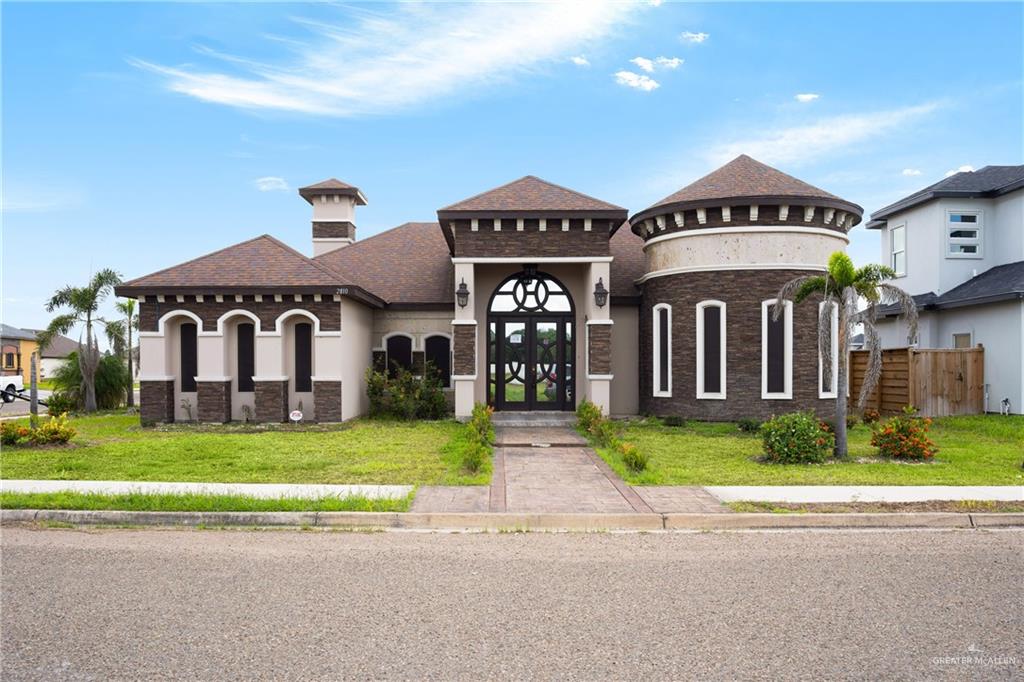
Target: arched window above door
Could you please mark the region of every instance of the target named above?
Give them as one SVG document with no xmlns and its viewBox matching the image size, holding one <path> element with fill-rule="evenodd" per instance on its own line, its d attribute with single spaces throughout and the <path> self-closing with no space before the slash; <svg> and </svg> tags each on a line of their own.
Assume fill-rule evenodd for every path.
<svg viewBox="0 0 1024 682">
<path fill-rule="evenodd" d="M 546 274 L 537 272 L 534 266 L 525 266 L 523 271 L 505 280 L 497 289 L 492 296 L 489 308 L 490 313 L 536 313 L 543 312 L 572 313 L 572 301 L 568 291 L 558 280 Z"/>
</svg>

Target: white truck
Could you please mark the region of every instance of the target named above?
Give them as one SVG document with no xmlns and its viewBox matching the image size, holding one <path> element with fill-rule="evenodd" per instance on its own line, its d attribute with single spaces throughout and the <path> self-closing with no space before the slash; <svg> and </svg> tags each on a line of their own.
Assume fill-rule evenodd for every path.
<svg viewBox="0 0 1024 682">
<path fill-rule="evenodd" d="M 0 387 L 2 387 L 3 393 L 2 398 L 4 403 L 11 403 L 16 399 L 14 393 L 20 393 L 24 391 L 24 385 L 23 378 L 19 375 L 7 376 L 0 377 Z"/>
</svg>

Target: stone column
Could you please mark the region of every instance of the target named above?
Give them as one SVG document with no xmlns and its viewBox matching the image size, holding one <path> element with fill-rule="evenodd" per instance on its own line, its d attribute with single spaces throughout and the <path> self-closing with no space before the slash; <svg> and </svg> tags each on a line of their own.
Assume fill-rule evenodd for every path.
<svg viewBox="0 0 1024 682">
<path fill-rule="evenodd" d="M 263 379 L 254 381 L 255 389 L 255 417 L 257 422 L 277 423 L 288 422 L 288 381 L 285 377 L 280 380 L 267 380 Z"/>
<path fill-rule="evenodd" d="M 587 361 L 586 373 L 588 385 L 587 397 L 606 415 L 610 413 L 611 405 L 610 401 L 612 376 L 611 367 L 611 335 L 613 320 L 611 319 L 610 264 L 606 262 L 596 262 L 589 265 L 585 280 L 587 284 L 585 309 L 587 318 L 586 327 Z M 599 280 L 609 292 L 608 299 L 604 306 L 598 307 L 593 294 Z"/>
<path fill-rule="evenodd" d="M 197 413 L 199 422 L 208 423 L 226 423 L 231 421 L 232 411 L 232 383 L 230 379 L 220 381 L 205 379 L 201 379 L 197 384 Z"/>
<path fill-rule="evenodd" d="M 169 423 L 174 421 L 174 381 L 172 377 L 161 379 L 140 379 L 140 422 L 145 426 L 161 423 Z"/>
<path fill-rule="evenodd" d="M 459 306 L 456 298 L 454 309 L 453 330 L 453 363 L 451 380 L 454 387 L 455 399 L 455 416 L 459 419 L 468 419 L 471 415 L 474 402 L 474 389 L 478 376 L 478 360 L 477 346 L 479 326 L 475 314 L 475 304 L 477 297 L 474 274 L 474 264 L 455 264 L 455 290 L 464 281 L 470 292 L 468 304 L 464 308 Z"/>
<path fill-rule="evenodd" d="M 231 421 L 231 393 L 232 377 L 226 375 L 226 335 L 206 331 L 197 336 L 197 404 L 196 413 L 198 422 L 213 423 L 226 423 Z"/>
<path fill-rule="evenodd" d="M 323 380 L 314 376 L 313 382 L 314 402 L 314 415 L 317 422 L 342 422 L 342 382 L 338 380 Z"/>
</svg>

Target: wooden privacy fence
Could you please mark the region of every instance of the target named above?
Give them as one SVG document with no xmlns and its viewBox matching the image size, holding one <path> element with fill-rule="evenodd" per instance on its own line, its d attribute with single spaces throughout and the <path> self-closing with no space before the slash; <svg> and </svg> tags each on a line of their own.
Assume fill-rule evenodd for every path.
<svg viewBox="0 0 1024 682">
<path fill-rule="evenodd" d="M 882 371 L 880 380 L 865 404 L 865 408 L 873 408 L 884 414 L 898 413 L 908 404 L 917 408 L 922 415 L 932 417 L 983 413 L 984 407 L 984 349 L 980 346 L 972 349 L 926 349 L 904 348 L 884 350 L 882 354 Z M 868 362 L 868 350 L 851 351 L 850 364 L 850 397 L 852 407 L 858 400 Z"/>
</svg>

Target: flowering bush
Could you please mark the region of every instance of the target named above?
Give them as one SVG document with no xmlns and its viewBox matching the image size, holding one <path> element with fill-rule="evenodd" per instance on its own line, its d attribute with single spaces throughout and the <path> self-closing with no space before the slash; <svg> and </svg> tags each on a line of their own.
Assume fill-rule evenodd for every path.
<svg viewBox="0 0 1024 682">
<path fill-rule="evenodd" d="M 602 420 L 602 416 L 600 408 L 585 398 L 580 403 L 576 410 L 577 422 L 579 428 L 584 432 L 590 432 L 593 425 Z"/>
<path fill-rule="evenodd" d="M 0 423 L 0 443 L 7 446 L 22 444 L 38 445 L 57 444 L 66 444 L 76 435 L 76 431 L 68 422 L 66 414 L 62 414 L 58 417 L 52 417 L 47 421 L 33 428 L 19 425 L 9 422 Z"/>
<path fill-rule="evenodd" d="M 876 423 L 880 420 L 880 414 L 878 410 L 871 408 L 869 408 L 864 410 L 862 417 L 862 420 L 864 424 L 868 425 Z"/>
<path fill-rule="evenodd" d="M 26 427 L 17 425 L 11 422 L 2 422 L 0 425 L 0 444 L 5 445 L 14 445 L 27 440 L 30 433 L 30 429 Z"/>
<path fill-rule="evenodd" d="M 932 419 L 916 417 L 916 411 L 911 405 L 903 409 L 903 414 L 892 417 L 872 433 L 871 444 L 877 447 L 881 456 L 899 459 L 924 461 L 933 457 L 939 451 L 934 442 L 927 435 Z"/>
<path fill-rule="evenodd" d="M 775 417 L 762 425 L 760 429 L 765 454 L 768 460 L 779 463 L 821 463 L 833 455 L 835 444 L 834 434 L 829 426 L 821 421 L 811 412 L 796 412 Z"/>
</svg>

